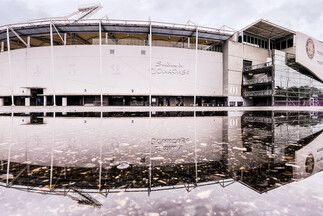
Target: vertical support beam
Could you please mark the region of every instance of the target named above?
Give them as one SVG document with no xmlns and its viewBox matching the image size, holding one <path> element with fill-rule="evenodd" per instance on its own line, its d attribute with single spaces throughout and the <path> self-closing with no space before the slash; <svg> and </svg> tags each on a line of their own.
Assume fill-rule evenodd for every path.
<svg viewBox="0 0 323 216">
<path fill-rule="evenodd" d="M 66 46 L 67 36 L 66 32 L 65 34 L 64 32 L 64 46 Z"/>
<path fill-rule="evenodd" d="M 30 48 L 30 36 L 28 36 L 27 39 L 27 48 Z"/>
<path fill-rule="evenodd" d="M 102 83 L 103 83 L 102 80 L 103 76 L 102 75 L 102 35 L 101 24 L 101 20 L 99 20 L 99 64 L 100 70 L 99 68 L 100 72 L 100 96 L 101 106 L 103 106 L 103 100 Z"/>
<path fill-rule="evenodd" d="M 105 33 L 105 43 L 107 46 L 108 42 L 108 33 Z"/>
<path fill-rule="evenodd" d="M 0 106 L 4 106 L 4 98 L 0 98 Z"/>
<path fill-rule="evenodd" d="M 53 102 L 53 106 L 56 106 L 56 102 L 55 85 L 55 75 L 54 58 L 54 54 L 53 39 L 53 35 L 52 24 L 50 21 L 50 38 L 51 54 L 51 62 L 52 78 L 52 86 Z"/>
<path fill-rule="evenodd" d="M 149 106 L 151 106 L 151 101 L 152 97 L 151 93 L 152 79 L 151 66 L 152 68 L 152 25 L 149 17 L 150 24 L 149 41 Z"/>
<path fill-rule="evenodd" d="M 190 48 L 190 37 L 188 37 L 188 48 Z"/>
<path fill-rule="evenodd" d="M 195 108 L 196 104 L 196 94 L 197 88 L 196 90 L 197 86 L 197 68 L 198 64 L 197 66 L 198 50 L 198 25 L 196 28 L 196 45 L 195 49 L 196 47 L 195 54 L 195 67 L 194 82 L 194 105 L 193 105 Z"/>
<path fill-rule="evenodd" d="M 7 26 L 7 47 L 8 57 L 9 69 L 11 84 L 11 94 L 12 106 L 15 106 L 14 102 L 13 87 L 13 82 L 14 84 L 13 79 L 12 69 L 11 60 L 10 44 L 9 31 L 9 26 Z"/>
<path fill-rule="evenodd" d="M 26 96 L 25 99 L 25 106 L 30 106 L 30 96 Z"/>
<path fill-rule="evenodd" d="M 46 106 L 47 106 L 47 96 L 45 94 L 43 97 L 43 105 Z"/>
<path fill-rule="evenodd" d="M 4 52 L 4 41 L 2 41 L 1 44 L 1 52 Z"/>
<path fill-rule="evenodd" d="M 62 99 L 62 106 L 67 106 L 67 96 L 63 96 Z"/>
</svg>

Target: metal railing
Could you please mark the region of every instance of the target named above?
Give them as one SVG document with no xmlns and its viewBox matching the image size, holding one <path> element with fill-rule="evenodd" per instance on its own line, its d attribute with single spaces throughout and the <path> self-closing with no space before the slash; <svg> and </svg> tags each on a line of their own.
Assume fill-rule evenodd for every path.
<svg viewBox="0 0 323 216">
<path fill-rule="evenodd" d="M 158 21 L 146 20 L 124 20 L 110 19 L 106 17 L 100 19 L 96 19 L 92 18 L 77 20 L 79 19 L 71 19 L 64 17 L 52 17 L 48 18 L 44 18 L 9 24 L 4 25 L 0 25 L 0 31 L 5 31 L 8 25 L 13 28 L 26 26 L 27 27 L 43 26 L 48 25 L 51 23 L 56 24 L 60 24 L 65 25 L 77 23 L 84 23 L 88 25 L 94 24 L 98 25 L 99 22 L 103 23 L 101 24 L 124 25 L 143 26 L 148 27 L 151 25 L 154 27 L 168 28 L 188 30 L 194 30 L 198 27 L 199 32 L 207 32 L 213 34 L 219 34 L 231 36 L 236 32 L 235 30 L 226 28 L 214 28 L 202 26 L 198 26 L 194 24 L 183 24 L 163 22 Z"/>
<path fill-rule="evenodd" d="M 265 96 L 272 95 L 272 90 L 262 90 L 260 91 L 251 91 L 243 92 L 243 96 L 246 97 L 261 96 Z"/>
<path fill-rule="evenodd" d="M 244 80 L 243 83 L 243 85 L 249 85 L 256 84 L 267 83 L 272 82 L 272 77 L 262 76 L 264 77 L 247 80 Z"/>
<path fill-rule="evenodd" d="M 248 71 L 264 68 L 273 66 L 272 65 L 272 61 L 268 62 L 267 62 L 255 65 L 248 66 L 244 66 L 243 69 L 243 71 Z"/>
<path fill-rule="evenodd" d="M 130 39 L 107 39 L 109 40 L 102 39 L 101 43 L 103 44 L 101 45 L 119 45 L 140 46 L 149 46 L 149 42 L 148 40 Z M 190 47 L 187 42 L 175 42 L 171 41 L 153 40 L 152 42 L 152 46 L 161 47 L 185 48 L 188 49 L 196 49 L 196 45 L 191 43 Z M 221 48 L 210 45 L 208 45 L 198 44 L 198 50 L 210 51 L 217 52 L 222 52 Z M 92 39 L 92 44 L 95 45 L 99 45 L 99 40 L 99 38 Z"/>
</svg>

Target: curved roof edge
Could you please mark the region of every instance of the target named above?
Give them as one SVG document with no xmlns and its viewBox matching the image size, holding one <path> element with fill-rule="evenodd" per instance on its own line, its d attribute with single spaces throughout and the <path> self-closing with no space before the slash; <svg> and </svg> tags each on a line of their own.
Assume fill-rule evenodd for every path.
<svg viewBox="0 0 323 216">
<path fill-rule="evenodd" d="M 222 28 L 219 29 L 195 25 L 189 24 L 180 24 L 163 22 L 153 21 L 123 20 L 117 20 L 105 18 L 101 19 L 81 19 L 83 20 L 60 18 L 50 18 L 46 19 L 40 19 L 4 25 L 0 26 L 0 41 L 7 39 L 7 28 L 12 29 L 20 36 L 45 35 L 50 34 L 50 24 L 54 25 L 60 33 L 71 33 L 94 32 L 99 32 L 99 23 L 101 23 L 102 32 L 139 33 L 149 34 L 151 24 L 153 34 L 170 35 L 184 37 L 195 37 L 197 28 L 199 33 L 198 37 L 202 39 L 217 40 L 221 41 L 226 40 L 232 36 L 235 32 L 234 30 Z M 15 38 L 16 36 L 11 30 L 8 37 Z"/>
</svg>

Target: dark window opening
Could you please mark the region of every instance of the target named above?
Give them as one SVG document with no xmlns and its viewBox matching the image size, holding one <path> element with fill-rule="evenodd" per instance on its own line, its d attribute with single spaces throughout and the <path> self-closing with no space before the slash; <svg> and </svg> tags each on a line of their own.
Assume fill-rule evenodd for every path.
<svg viewBox="0 0 323 216">
<path fill-rule="evenodd" d="M 287 42 L 288 47 L 293 47 L 293 39 L 289 39 Z"/>
<path fill-rule="evenodd" d="M 287 45 L 286 47 L 286 41 L 282 41 L 281 45 L 281 49 L 286 49 Z"/>
</svg>

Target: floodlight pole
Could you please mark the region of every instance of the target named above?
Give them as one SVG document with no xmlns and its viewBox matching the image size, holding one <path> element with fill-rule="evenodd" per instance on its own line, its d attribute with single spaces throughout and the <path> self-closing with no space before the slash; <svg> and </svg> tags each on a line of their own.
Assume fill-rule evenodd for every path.
<svg viewBox="0 0 323 216">
<path fill-rule="evenodd" d="M 7 26 L 7 45 L 8 57 L 9 69 L 11 84 L 11 98 L 12 102 L 11 106 L 15 106 L 14 102 L 13 87 L 13 79 L 11 59 L 11 50 L 10 45 L 9 30 L 9 26 Z"/>
</svg>

